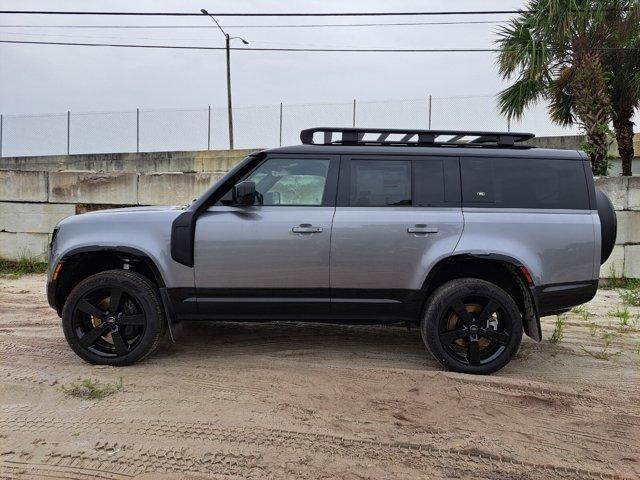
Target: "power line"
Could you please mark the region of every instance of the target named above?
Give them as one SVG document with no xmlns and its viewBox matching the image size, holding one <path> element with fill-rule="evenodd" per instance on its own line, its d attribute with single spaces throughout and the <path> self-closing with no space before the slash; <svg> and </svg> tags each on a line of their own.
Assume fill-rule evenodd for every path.
<svg viewBox="0 0 640 480">
<path fill-rule="evenodd" d="M 211 15 L 219 17 L 348 17 L 371 16 L 428 16 L 451 15 L 491 15 L 514 14 L 522 13 L 524 10 L 481 10 L 479 11 L 432 11 L 426 12 L 422 11 L 416 12 L 344 12 L 322 13 L 217 13 L 211 12 Z M 133 12 L 111 11 L 100 12 L 98 11 L 41 11 L 1 10 L 0 14 L 33 15 L 81 15 L 85 16 L 89 15 L 102 16 L 162 16 L 185 17 L 196 17 L 207 16 L 199 12 Z"/>
<path fill-rule="evenodd" d="M 414 48 L 402 49 L 348 48 L 273 48 L 251 47 L 231 47 L 231 50 L 244 51 L 285 52 L 353 52 L 366 53 L 370 52 L 377 53 L 472 53 L 499 52 L 503 50 L 496 48 L 451 48 L 429 49 Z M 11 44 L 51 45 L 64 46 L 114 47 L 129 48 L 172 49 L 190 50 L 226 50 L 226 47 L 197 46 L 165 45 L 118 44 L 102 43 L 61 42 L 28 41 L 0 40 L 0 43 Z M 597 50 L 640 50 L 640 48 L 610 47 L 612 48 L 602 47 Z"/>
<path fill-rule="evenodd" d="M 508 20 L 489 20 L 485 21 L 462 21 L 440 22 L 408 22 L 386 23 L 367 23 L 345 24 L 292 24 L 270 25 L 259 25 L 255 24 L 243 25 L 222 25 L 225 29 L 244 28 L 317 28 L 334 27 L 338 28 L 345 27 L 363 27 L 386 26 L 414 26 L 437 25 L 455 25 L 478 24 L 493 24 L 506 22 Z M 214 26 L 205 25 L 23 25 L 6 25 L 0 25 L 0 28 L 54 28 L 109 29 L 207 29 L 218 28 Z"/>
<path fill-rule="evenodd" d="M 500 49 L 480 49 L 476 48 L 462 49 L 449 48 L 437 49 L 382 49 L 360 48 L 273 48 L 251 47 L 231 47 L 231 50 L 244 51 L 262 51 L 285 52 L 357 52 L 406 53 L 457 52 L 495 52 Z M 103 47 L 140 48 L 165 49 L 204 50 L 226 50 L 226 47 L 197 46 L 165 45 L 118 44 L 104 43 L 68 42 L 28 41 L 0 40 L 0 43 L 9 44 L 57 45 L 60 46 L 80 46 Z"/>
</svg>

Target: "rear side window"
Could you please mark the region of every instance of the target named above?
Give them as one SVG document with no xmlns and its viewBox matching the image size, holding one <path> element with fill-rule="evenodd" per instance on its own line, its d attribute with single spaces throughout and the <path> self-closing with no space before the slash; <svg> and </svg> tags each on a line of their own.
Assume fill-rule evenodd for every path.
<svg viewBox="0 0 640 480">
<path fill-rule="evenodd" d="M 410 206 L 412 202 L 411 187 L 411 161 L 358 160 L 350 160 L 350 205 L 359 207 L 394 206 Z"/>
<path fill-rule="evenodd" d="M 582 163 L 581 161 L 549 159 L 501 158 L 461 158 L 463 202 L 467 206 L 479 206 L 503 208 L 559 209 L 589 209 L 588 188 Z"/>
<path fill-rule="evenodd" d="M 425 207 L 455 207 L 461 205 L 459 161 L 457 157 L 416 157 L 410 158 L 398 156 L 394 157 L 375 157 L 361 158 L 353 157 L 343 162 L 340 184 L 339 206 L 365 207 L 404 206 Z"/>
</svg>

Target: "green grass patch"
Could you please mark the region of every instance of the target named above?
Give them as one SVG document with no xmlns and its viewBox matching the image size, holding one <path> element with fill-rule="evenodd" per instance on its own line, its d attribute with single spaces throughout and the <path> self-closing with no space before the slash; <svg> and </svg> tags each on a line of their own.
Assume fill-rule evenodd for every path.
<svg viewBox="0 0 640 480">
<path fill-rule="evenodd" d="M 66 395 L 84 399 L 95 399 L 100 400 L 123 389 L 123 378 L 119 377 L 118 382 L 114 383 L 103 383 L 97 380 L 93 380 L 89 378 L 84 379 L 79 383 L 72 383 L 67 386 L 63 386 L 59 389 Z"/>
<path fill-rule="evenodd" d="M 35 257 L 25 256 L 16 261 L 0 259 L 0 275 L 7 275 L 19 277 L 23 275 L 39 273 L 45 273 L 47 268 L 47 263 L 42 261 Z"/>
<path fill-rule="evenodd" d="M 551 343 L 555 344 L 559 344 L 563 340 L 564 336 L 564 331 L 566 323 L 566 319 L 565 315 L 557 315 L 556 317 L 555 326 L 554 330 L 550 339 Z"/>
<path fill-rule="evenodd" d="M 616 289 L 631 290 L 640 288 L 640 280 L 633 278 L 616 277 L 612 278 L 604 278 L 601 283 L 600 288 L 607 290 Z"/>
<path fill-rule="evenodd" d="M 596 350 L 589 350 L 582 346 L 581 349 L 587 354 L 594 358 L 599 360 L 603 360 L 607 361 L 614 357 L 622 355 L 623 351 L 612 351 L 610 348 L 615 337 L 614 333 L 608 332 L 603 334 L 601 338 L 603 342 L 600 348 Z"/>
<path fill-rule="evenodd" d="M 606 278 L 602 278 L 600 283 L 599 288 L 604 289 L 626 289 L 624 290 L 640 289 L 640 279 L 626 278 L 618 274 L 614 266 L 615 265 L 611 265 Z"/>
<path fill-rule="evenodd" d="M 640 306 L 640 288 L 635 288 L 633 289 L 621 289 L 619 292 L 620 297 L 625 305 Z"/>
</svg>

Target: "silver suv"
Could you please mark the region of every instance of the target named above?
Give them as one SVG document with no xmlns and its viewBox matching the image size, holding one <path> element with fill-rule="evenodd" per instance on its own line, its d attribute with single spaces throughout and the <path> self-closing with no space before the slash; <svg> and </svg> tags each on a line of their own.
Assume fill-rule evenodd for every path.
<svg viewBox="0 0 640 480">
<path fill-rule="evenodd" d="M 578 151 L 537 149 L 521 143 L 534 135 L 518 133 L 317 128 L 301 131 L 302 145 L 272 149 L 251 154 L 188 207 L 137 207 L 102 211 L 66 218 L 54 229 L 48 275 L 48 301 L 62 318 L 64 333 L 71 348 L 83 359 L 93 364 L 128 365 L 150 354 L 164 335 L 172 337 L 183 320 L 273 321 L 284 320 L 356 323 L 405 323 L 419 326 L 427 348 L 446 368 L 461 372 L 484 374 L 494 372 L 506 365 L 518 349 L 523 332 L 538 342 L 542 337 L 539 316 L 559 313 L 591 299 L 597 290 L 600 266 L 610 254 L 616 237 L 616 217 L 608 198 L 596 189 L 586 155 Z"/>
</svg>

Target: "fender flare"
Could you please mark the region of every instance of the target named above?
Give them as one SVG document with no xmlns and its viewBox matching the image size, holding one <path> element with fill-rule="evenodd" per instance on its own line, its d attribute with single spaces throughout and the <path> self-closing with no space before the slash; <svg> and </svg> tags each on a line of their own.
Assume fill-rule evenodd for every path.
<svg viewBox="0 0 640 480">
<path fill-rule="evenodd" d="M 160 297 L 164 308 L 170 335 L 172 340 L 174 340 L 174 334 L 172 325 L 176 323 L 177 319 L 166 288 L 166 284 L 160 270 L 148 253 L 133 247 L 115 245 L 93 245 L 88 246 L 73 248 L 63 254 L 58 263 L 63 264 L 71 258 L 79 254 L 90 253 L 107 252 L 134 256 L 144 262 L 149 268 L 153 274 L 160 293 Z M 48 302 L 60 315 L 61 309 L 57 304 L 57 280 L 52 280 L 47 287 Z"/>
<path fill-rule="evenodd" d="M 73 256 L 84 253 L 110 252 L 131 255 L 141 259 L 150 268 L 159 287 L 165 287 L 165 283 L 164 278 L 161 273 L 155 262 L 148 253 L 134 247 L 117 245 L 93 245 L 81 247 L 73 248 L 63 254 L 58 263 L 63 263 Z"/>
<path fill-rule="evenodd" d="M 458 259 L 472 259 L 479 260 L 498 261 L 504 263 L 516 279 L 524 300 L 525 314 L 523 320 L 525 332 L 529 337 L 536 341 L 542 341 L 542 331 L 539 312 L 539 306 L 538 297 L 534 282 L 528 269 L 521 261 L 511 256 L 497 253 L 485 252 L 480 254 L 476 253 L 465 253 L 455 254 L 439 261 L 431 270 L 424 281 L 423 290 L 428 288 L 429 284 L 441 269 L 446 267 L 449 263 Z"/>
</svg>

